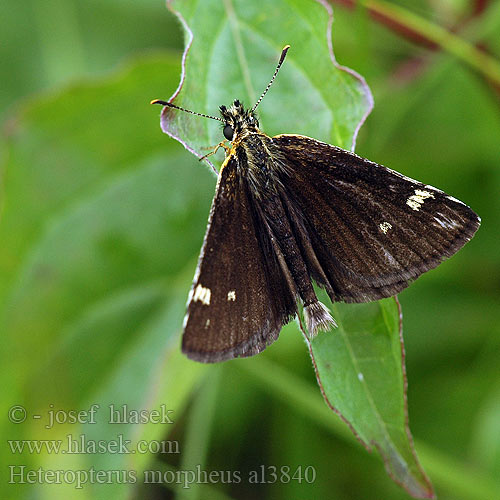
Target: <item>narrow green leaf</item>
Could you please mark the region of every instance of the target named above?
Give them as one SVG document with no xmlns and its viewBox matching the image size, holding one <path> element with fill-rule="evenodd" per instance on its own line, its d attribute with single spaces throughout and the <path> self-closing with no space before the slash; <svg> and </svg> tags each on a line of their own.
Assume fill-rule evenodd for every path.
<svg viewBox="0 0 500 500">
<path fill-rule="evenodd" d="M 382 455 L 388 474 L 416 498 L 433 498 L 432 487 L 417 459 L 408 425 L 406 401 L 406 377 L 404 365 L 404 350 L 398 306 L 395 299 L 391 298 L 367 304 L 334 305 L 334 313 L 340 327 L 327 332 L 321 332 L 310 344 L 311 353 L 322 392 L 328 405 L 346 421 L 353 431 L 368 449 L 375 447 Z"/>
</svg>

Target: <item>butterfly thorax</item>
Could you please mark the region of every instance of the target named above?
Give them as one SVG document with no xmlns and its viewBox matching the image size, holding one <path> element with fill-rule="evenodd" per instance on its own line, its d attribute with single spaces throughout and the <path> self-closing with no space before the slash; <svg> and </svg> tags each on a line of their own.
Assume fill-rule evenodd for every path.
<svg viewBox="0 0 500 500">
<path fill-rule="evenodd" d="M 261 201 L 277 196 L 282 187 L 281 176 L 284 172 L 285 166 L 282 156 L 273 143 L 272 138 L 263 133 L 258 130 L 252 130 L 246 129 L 240 134 L 235 135 L 231 152 L 236 157 L 237 161 L 238 169 L 241 175 L 246 178 L 251 191 L 254 198 Z"/>
</svg>

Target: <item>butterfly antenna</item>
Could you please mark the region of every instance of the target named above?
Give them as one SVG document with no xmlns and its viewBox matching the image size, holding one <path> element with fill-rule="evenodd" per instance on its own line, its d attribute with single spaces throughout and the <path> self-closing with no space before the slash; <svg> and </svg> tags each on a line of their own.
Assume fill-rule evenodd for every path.
<svg viewBox="0 0 500 500">
<path fill-rule="evenodd" d="M 253 113 L 257 107 L 260 103 L 268 91 L 275 79 L 283 62 L 290 47 L 290 45 L 286 45 L 283 49 L 278 64 L 274 73 L 269 83 L 260 97 L 256 103 L 251 110 Z"/>
<path fill-rule="evenodd" d="M 211 116 L 206 114 L 196 112 L 180 107 L 169 102 L 163 101 L 164 100 L 154 99 L 156 100 L 152 100 L 150 104 L 158 104 L 183 111 L 191 114 L 199 116 L 216 120 L 220 121 L 224 123 L 224 121 L 222 118 L 218 117 Z"/>
</svg>

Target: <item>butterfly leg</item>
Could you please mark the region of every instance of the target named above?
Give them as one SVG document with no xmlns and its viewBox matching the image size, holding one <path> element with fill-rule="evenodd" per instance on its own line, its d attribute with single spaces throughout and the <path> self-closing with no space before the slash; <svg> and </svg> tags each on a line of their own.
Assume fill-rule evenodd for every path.
<svg viewBox="0 0 500 500">
<path fill-rule="evenodd" d="M 202 157 L 198 160 L 201 161 L 214 154 L 218 151 L 221 147 L 225 149 L 226 153 L 226 154 L 230 152 L 230 146 L 229 148 L 226 144 L 225 145 L 226 141 L 223 141 L 221 142 L 213 148 L 213 150 Z"/>
</svg>

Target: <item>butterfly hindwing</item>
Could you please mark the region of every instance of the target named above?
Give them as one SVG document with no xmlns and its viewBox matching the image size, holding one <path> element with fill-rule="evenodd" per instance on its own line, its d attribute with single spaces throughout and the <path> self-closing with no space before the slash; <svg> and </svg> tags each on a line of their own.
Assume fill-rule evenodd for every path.
<svg viewBox="0 0 500 500">
<path fill-rule="evenodd" d="M 401 175 L 387 168 L 364 159 L 350 152 L 307 137 L 295 135 L 279 135 L 272 140 L 288 169 L 281 176 L 284 198 L 288 200 L 288 205 L 296 207 L 296 226 L 302 225 L 315 255 L 314 262 L 308 261 L 311 274 L 319 284 L 325 287 L 333 300 L 351 302 L 364 302 L 394 295 L 406 287 L 409 282 L 457 252 L 474 234 L 480 223 L 478 216 L 467 206 L 437 189 Z"/>
<path fill-rule="evenodd" d="M 221 170 L 210 214 L 208 227 L 188 303 L 182 346 L 183 352 L 196 361 L 214 362 L 241 356 L 251 356 L 261 351 L 268 345 L 277 339 L 281 328 L 296 314 L 295 299 L 282 273 L 266 232 L 259 224 L 246 179 L 241 175 L 236 156 L 232 155 L 226 161 Z"/>
</svg>

